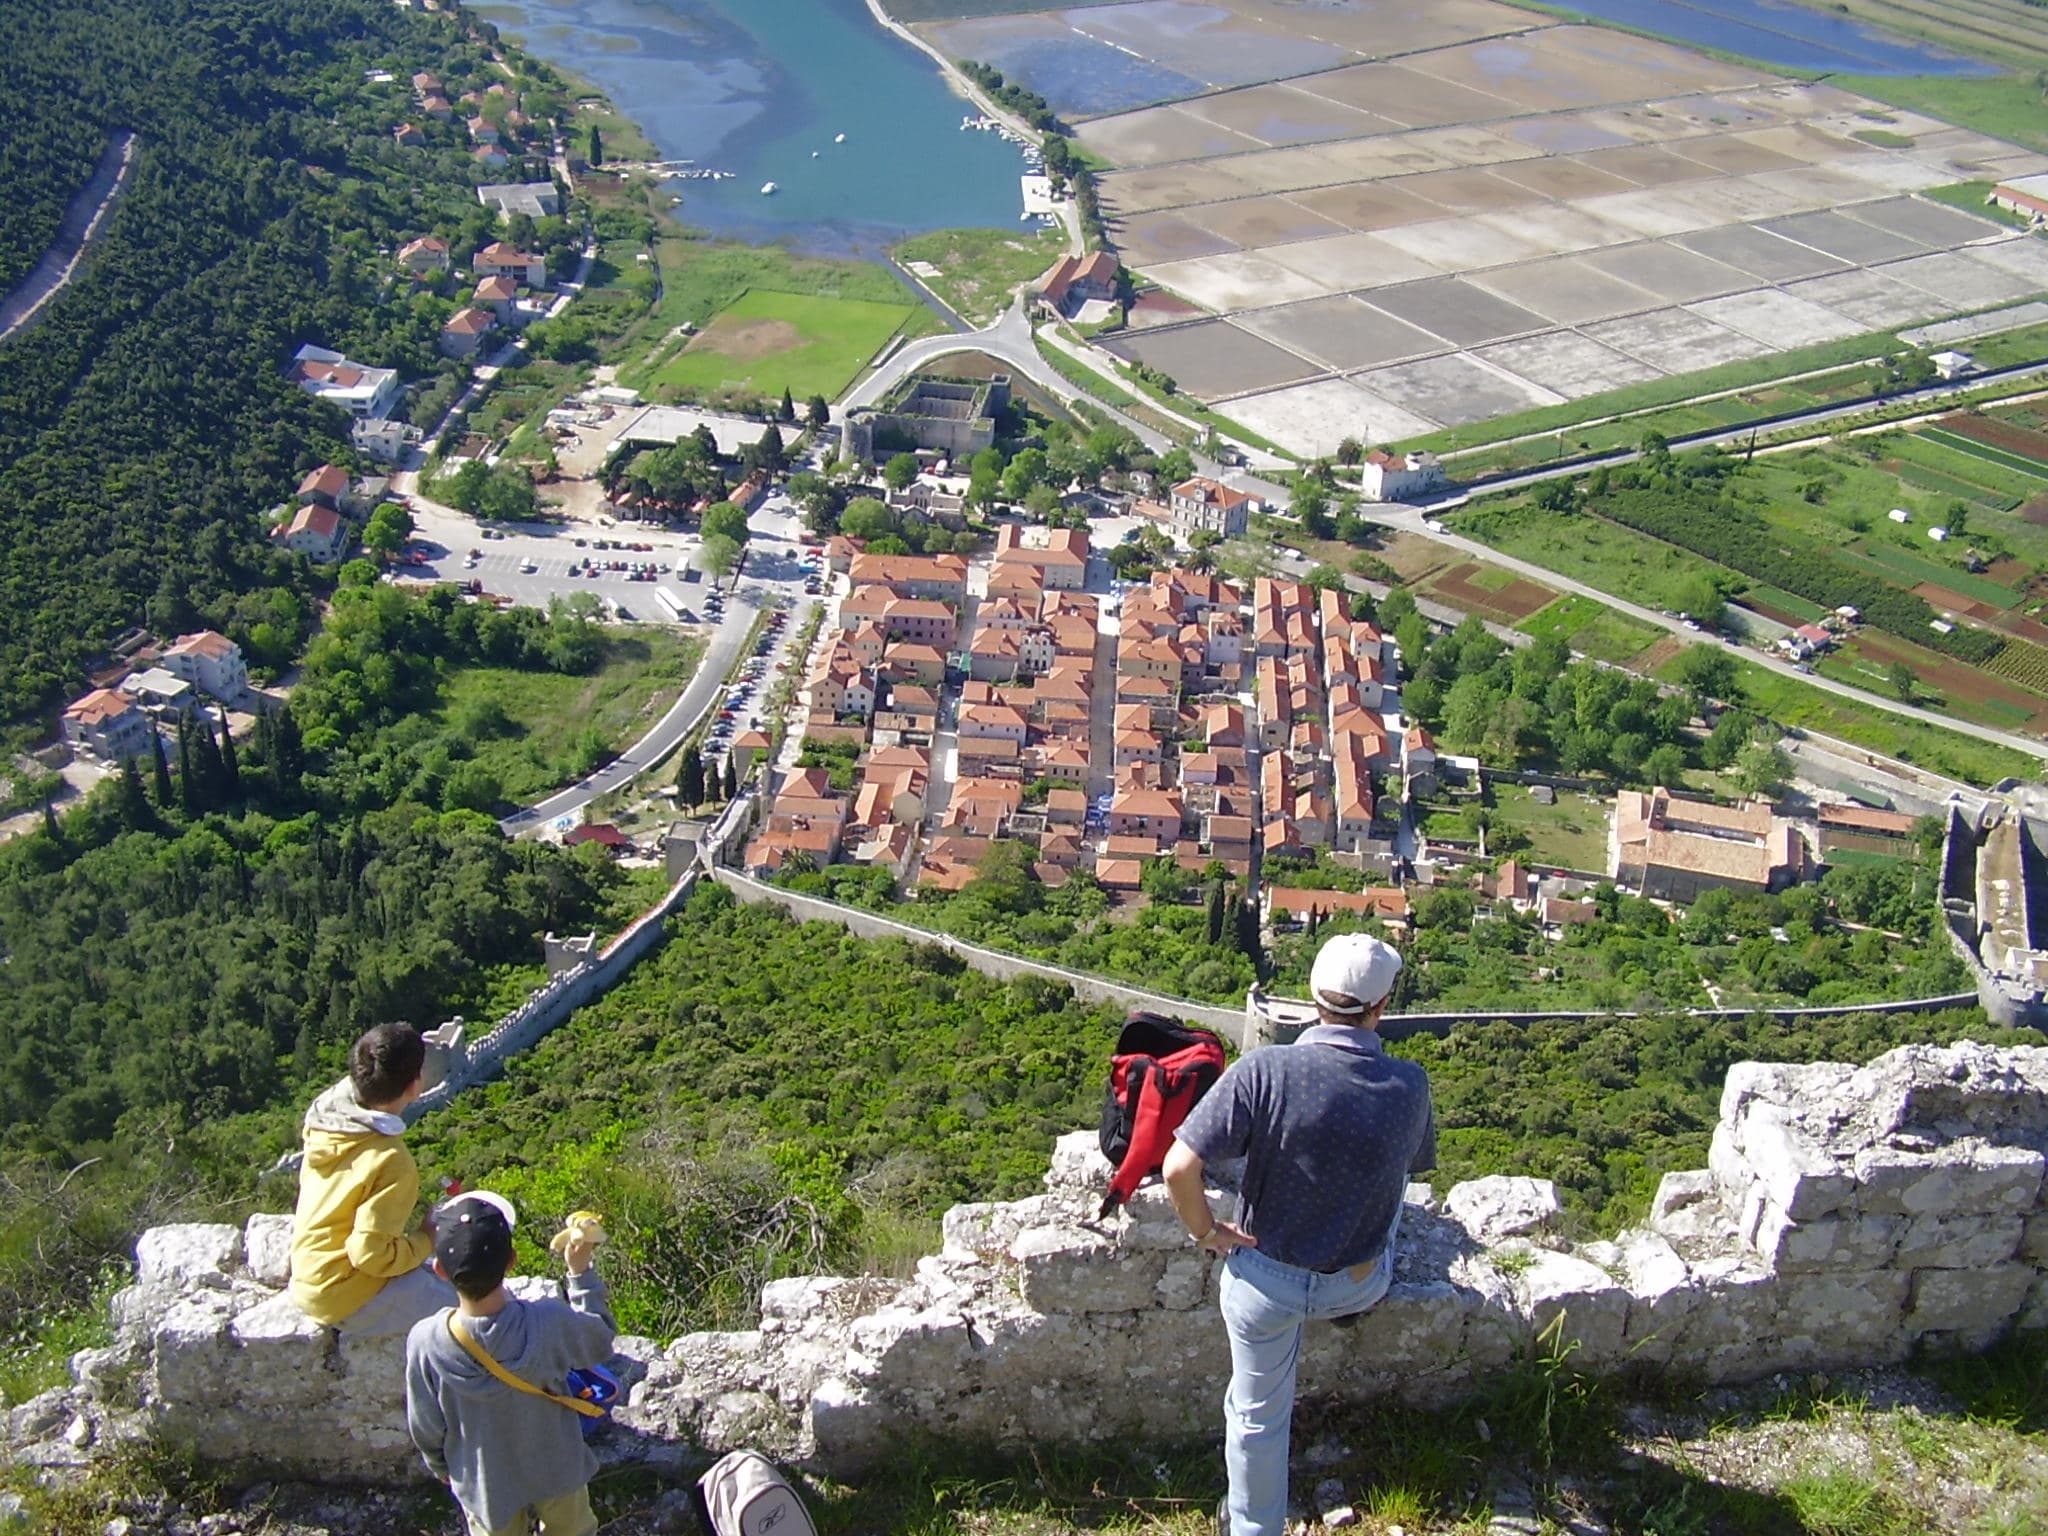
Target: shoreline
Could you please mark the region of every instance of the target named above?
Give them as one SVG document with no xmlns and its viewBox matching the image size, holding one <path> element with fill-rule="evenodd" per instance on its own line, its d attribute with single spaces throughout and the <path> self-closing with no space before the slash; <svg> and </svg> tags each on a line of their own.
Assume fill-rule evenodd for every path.
<svg viewBox="0 0 2048 1536">
<path fill-rule="evenodd" d="M 867 10 L 879 25 L 932 60 L 949 86 L 984 114 L 1034 143 L 1042 136 L 1026 122 L 983 94 L 980 88 L 937 48 L 919 37 L 905 24 L 893 17 L 880 0 L 865 0 Z M 1060 224 L 1066 235 L 1070 253 L 1076 256 L 1085 255 L 1085 243 L 1069 202 L 1060 205 Z"/>
</svg>

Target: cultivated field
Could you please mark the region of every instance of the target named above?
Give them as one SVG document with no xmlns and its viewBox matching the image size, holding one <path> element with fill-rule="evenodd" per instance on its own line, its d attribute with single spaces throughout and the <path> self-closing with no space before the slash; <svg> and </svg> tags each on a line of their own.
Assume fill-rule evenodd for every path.
<svg viewBox="0 0 2048 1536">
<path fill-rule="evenodd" d="M 650 382 L 656 390 L 666 387 L 696 392 L 733 389 L 774 397 L 786 388 L 800 401 L 814 393 L 835 398 L 916 312 L 915 306 L 751 289 L 732 302 L 654 370 Z"/>
<path fill-rule="evenodd" d="M 1601 661 L 1620 664 L 1632 660 L 1659 640 L 1662 632 L 1587 597 L 1575 593 L 1565 595 L 1517 623 L 1514 627 L 1532 636 L 1561 638 L 1576 652 Z"/>
</svg>

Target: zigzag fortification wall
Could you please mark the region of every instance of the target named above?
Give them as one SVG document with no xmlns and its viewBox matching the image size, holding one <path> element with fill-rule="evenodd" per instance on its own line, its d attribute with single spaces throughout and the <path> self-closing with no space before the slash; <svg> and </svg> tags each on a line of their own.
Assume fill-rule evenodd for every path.
<svg viewBox="0 0 2048 1536">
<path fill-rule="evenodd" d="M 2048 1327 L 2048 1049 L 1899 1048 L 1867 1066 L 1741 1064 L 1729 1071 L 1707 1169 L 1666 1176 L 1646 1226 L 1580 1246 L 1559 1237 L 1556 1190 L 1541 1180 L 1497 1177 L 1454 1186 L 1440 1201 L 1411 1188 L 1395 1281 L 1384 1302 L 1350 1331 L 1310 1324 L 1301 1359 L 1304 1394 L 1440 1405 L 1476 1390 L 1556 1321 L 1588 1373 L 1667 1368 L 1713 1382 L 1900 1360 L 1917 1347 L 1979 1348 L 2012 1327 Z M 603 1439 L 607 1458 L 680 1468 L 739 1444 L 759 1445 L 833 1473 L 853 1476 L 917 1436 L 980 1443 L 1213 1437 L 1226 1368 L 1212 1262 L 1192 1250 L 1156 1187 L 1107 1222 L 1093 1220 L 1108 1168 L 1085 1133 L 1060 1139 L 1041 1195 L 950 1210 L 942 1252 L 921 1260 L 911 1280 L 807 1278 L 767 1286 L 757 1329 L 618 1344 L 630 1398 Z M 423 1475 L 404 1438 L 399 1340 L 349 1342 L 299 1316 L 281 1292 L 289 1217 L 257 1216 L 247 1225 L 156 1228 L 139 1241 L 137 1280 L 114 1299 L 115 1343 L 74 1357 L 73 1384 L 15 1409 L 5 1423 L 18 1455 L 73 1460 L 138 1437 L 187 1446 L 211 1461 L 341 1480 Z"/>
</svg>

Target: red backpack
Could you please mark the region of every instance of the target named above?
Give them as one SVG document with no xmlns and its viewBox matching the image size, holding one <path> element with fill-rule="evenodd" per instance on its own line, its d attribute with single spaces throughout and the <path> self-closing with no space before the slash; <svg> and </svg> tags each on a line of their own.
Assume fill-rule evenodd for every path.
<svg viewBox="0 0 2048 1536">
<path fill-rule="evenodd" d="M 1144 1010 L 1132 1010 L 1118 1038 L 1102 1112 L 1099 1147 L 1116 1168 L 1098 1215 L 1105 1216 L 1127 1201 L 1143 1180 L 1159 1173 L 1175 1131 L 1226 1068 L 1223 1043 L 1217 1034 Z"/>
</svg>

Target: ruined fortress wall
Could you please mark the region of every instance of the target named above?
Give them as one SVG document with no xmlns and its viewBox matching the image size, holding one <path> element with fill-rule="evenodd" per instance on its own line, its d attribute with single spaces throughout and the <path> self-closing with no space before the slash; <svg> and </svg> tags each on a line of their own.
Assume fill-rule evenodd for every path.
<svg viewBox="0 0 2048 1536">
<path fill-rule="evenodd" d="M 743 902 L 775 904 L 800 920 L 833 922 L 866 939 L 895 938 L 936 945 L 960 957 L 976 971 L 1003 981 L 1030 974 L 1067 986 L 1086 1001 L 1152 1009 L 1205 1025 L 1242 1044 L 1247 1016 L 1242 1009 L 1196 1003 L 1000 951 L 870 911 L 768 884 L 730 868 L 717 868 L 713 876 Z M 1786 1019 L 1867 1013 L 1929 1012 L 1978 1002 L 1973 992 L 1925 998 L 1838 1005 L 1685 1010 L 1698 1016 L 1738 1018 L 1761 1012 Z M 1379 1029 L 1387 1039 L 1401 1039 L 1423 1033 L 1440 1037 L 1478 1017 L 1524 1023 L 1585 1017 L 1586 1009 L 1515 1012 L 1500 1011 L 1388 1014 Z"/>
<path fill-rule="evenodd" d="M 445 1104 L 469 1085 L 495 1078 L 506 1060 L 532 1047 L 580 1008 L 604 995 L 642 958 L 662 940 L 667 919 L 686 902 L 700 872 L 693 866 L 675 881 L 661 899 L 640 916 L 593 959 L 553 977 L 516 1010 L 500 1019 L 490 1031 L 473 1040 L 466 1039 L 449 1060 L 444 1081 L 418 1099 L 407 1112 L 408 1122 Z"/>
<path fill-rule="evenodd" d="M 1408 1195 L 1394 1280 L 1386 1299 L 1348 1332 L 1310 1324 L 1302 1349 L 1302 1391 L 1333 1399 L 1445 1404 L 1480 1389 L 1547 1330 L 1591 1374 L 1662 1368 L 1714 1383 L 1903 1360 L 1916 1347 L 1974 1349 L 2012 1328 L 2048 1327 L 2048 1049 L 1963 1045 L 1901 1047 L 1867 1066 L 1739 1064 L 1729 1072 L 1706 1169 L 1666 1175 L 1646 1225 L 1578 1246 L 1559 1236 L 1556 1190 L 1539 1179 L 1497 1177 Z M 972 1443 L 1155 1443 L 1217 1434 L 1227 1357 L 1215 1309 L 1216 1263 L 1192 1248 L 1156 1185 L 1106 1221 L 1095 1217 L 1108 1169 L 1086 1133 L 1060 1139 L 1043 1192 L 1022 1200 L 955 1207 L 944 1219 L 944 1246 L 907 1280 L 804 1278 L 770 1283 L 753 1330 L 620 1341 L 615 1364 L 631 1390 L 600 1444 L 608 1460 L 680 1469 L 737 1445 L 755 1445 L 838 1474 L 857 1474 L 916 1438 Z M 290 1218 L 154 1229 L 139 1241 L 137 1280 L 113 1300 L 114 1343 L 73 1357 L 73 1384 L 14 1409 L 3 1422 L 15 1454 L 29 1461 L 77 1460 L 140 1439 L 186 1447 L 213 1462 L 354 1481 L 424 1476 L 404 1439 L 399 1340 L 346 1340 L 300 1316 L 282 1292 Z"/>
</svg>

